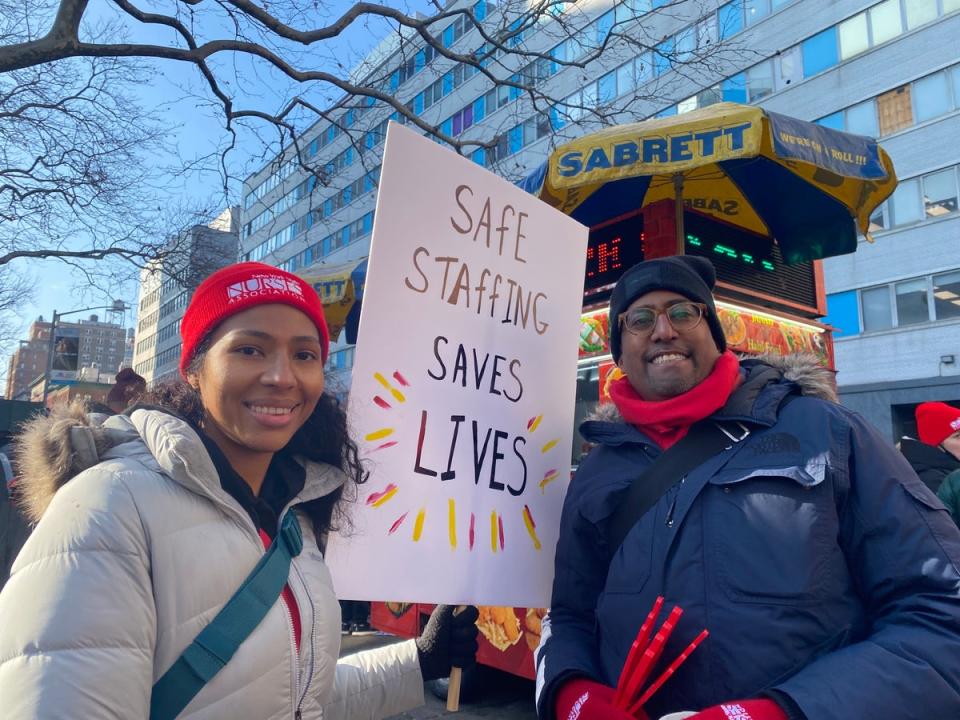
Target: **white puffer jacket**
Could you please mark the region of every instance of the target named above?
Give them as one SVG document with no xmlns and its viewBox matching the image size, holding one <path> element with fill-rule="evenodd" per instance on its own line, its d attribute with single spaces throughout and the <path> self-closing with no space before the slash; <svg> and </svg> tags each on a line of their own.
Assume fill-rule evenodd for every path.
<svg viewBox="0 0 960 720">
<path fill-rule="evenodd" d="M 11 577 L 0 597 L 0 713 L 5 719 L 66 718 L 133 720 L 148 718 L 151 688 L 234 593 L 265 551 L 248 513 L 221 487 L 215 467 L 196 433 L 185 422 L 158 410 L 135 410 L 130 417 L 115 416 L 93 428 L 75 411 L 37 420 L 28 433 L 29 463 L 22 473 L 34 515 L 43 517 L 14 564 Z M 179 717 L 193 720 L 321 718 L 325 720 L 381 718 L 423 704 L 422 678 L 413 641 L 358 654 L 339 661 L 340 611 L 328 571 L 307 520 L 300 516 L 305 548 L 292 564 L 289 581 L 301 615 L 302 637 L 299 655 L 295 649 L 291 622 L 283 600 L 279 600 L 226 666 L 198 694 Z M 345 482 L 345 474 L 331 466 L 307 462 L 306 485 L 291 506 L 326 495 Z"/>
</svg>

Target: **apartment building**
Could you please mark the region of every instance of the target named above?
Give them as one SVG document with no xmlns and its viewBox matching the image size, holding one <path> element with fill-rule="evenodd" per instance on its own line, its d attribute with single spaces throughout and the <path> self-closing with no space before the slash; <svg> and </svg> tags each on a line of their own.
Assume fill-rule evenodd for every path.
<svg viewBox="0 0 960 720">
<path fill-rule="evenodd" d="M 90 315 L 88 319 L 75 322 L 57 321 L 57 334 L 70 334 L 78 337 L 77 369 L 94 368 L 113 374 L 119 371 L 125 354 L 126 331 L 120 323 L 101 321 L 98 315 Z M 8 367 L 6 397 L 10 399 L 29 399 L 31 385 L 46 372 L 51 323 L 40 318 L 29 326 L 27 339 L 21 341 L 18 349 L 11 355 Z"/>
<path fill-rule="evenodd" d="M 506 6 L 460 0 L 446 7 L 468 9 L 487 26 L 514 29 L 506 44 L 543 55 L 526 59 L 496 52 L 462 15 L 437 30 L 442 45 L 459 53 L 475 53 L 494 76 L 533 85 L 555 101 L 546 106 L 514 87 L 497 86 L 472 67 L 443 58 L 414 35 L 392 34 L 357 68 L 351 79 L 389 90 L 419 117 L 457 139 L 490 141 L 491 147 L 465 150 L 471 159 L 514 181 L 539 165 L 556 143 L 612 123 L 675 115 L 723 100 L 754 104 L 830 127 L 879 138 L 894 160 L 902 185 L 874 216 L 872 243 L 864 240 L 855 254 L 824 261 L 830 323 L 835 327 L 835 354 L 842 399 L 892 436 L 909 431 L 912 406 L 926 399 L 960 400 L 960 215 L 958 211 L 960 152 L 960 32 L 960 0 L 740 0 L 675 4 L 657 0 L 607 0 L 556 6 L 558 16 L 525 28 L 503 18 Z M 336 264 L 365 256 L 369 245 L 382 145 L 388 120 L 404 122 L 392 109 L 352 99 L 306 132 L 297 144 L 305 161 L 323 174 L 326 184 L 303 171 L 291 146 L 245 182 L 242 210 L 241 254 L 295 271 L 319 262 Z M 340 342 L 331 350 L 331 367 L 349 371 L 353 349 Z M 606 43 L 605 52 L 582 68 L 563 64 L 581 61 Z"/>
<path fill-rule="evenodd" d="M 179 331 L 180 323 L 193 291 L 207 275 L 237 260 L 237 234 L 239 215 L 237 207 L 227 209 L 207 225 L 196 225 L 188 229 L 177 241 L 177 251 L 153 262 L 141 271 L 138 306 L 138 319 L 133 347 L 132 368 L 147 381 L 148 387 L 178 378 L 178 366 L 181 344 Z"/>
</svg>

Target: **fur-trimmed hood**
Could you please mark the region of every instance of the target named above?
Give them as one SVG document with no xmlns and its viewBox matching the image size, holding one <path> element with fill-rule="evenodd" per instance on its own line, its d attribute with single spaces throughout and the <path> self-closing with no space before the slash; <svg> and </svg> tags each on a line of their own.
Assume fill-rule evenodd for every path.
<svg viewBox="0 0 960 720">
<path fill-rule="evenodd" d="M 19 484 L 25 513 L 33 523 L 38 522 L 58 490 L 76 475 L 106 460 L 133 458 L 153 471 L 160 472 L 185 488 L 221 504 L 232 504 L 228 493 L 220 487 L 219 476 L 200 439 L 191 426 L 179 417 L 159 409 L 138 408 L 127 414 L 109 416 L 96 413 L 86 413 L 80 400 L 70 404 L 55 406 L 48 415 L 35 418 L 26 425 L 15 442 L 14 451 L 20 470 Z M 296 500 L 302 502 L 326 495 L 345 483 L 346 475 L 338 468 L 322 463 L 300 460 L 307 471 L 305 487 Z"/>
<path fill-rule="evenodd" d="M 768 354 L 740 357 L 741 366 L 749 376 L 764 366 L 771 368 L 775 373 L 771 372 L 768 382 L 781 379 L 796 384 L 804 396 L 817 398 L 831 402 L 839 402 L 834 372 L 822 364 L 817 356 L 810 353 L 795 353 L 786 355 Z M 609 402 L 601 404 L 586 420 L 617 423 L 623 422 L 622 415 L 614 403 Z"/>
<path fill-rule="evenodd" d="M 19 487 L 24 511 L 33 524 L 38 522 L 58 489 L 71 478 L 100 461 L 112 447 L 139 438 L 133 427 L 114 427 L 117 423 L 106 424 L 112 417 L 97 413 L 86 413 L 83 401 L 76 400 L 68 404 L 56 404 L 48 414 L 38 416 L 25 425 L 14 442 L 13 451 L 19 470 Z"/>
</svg>

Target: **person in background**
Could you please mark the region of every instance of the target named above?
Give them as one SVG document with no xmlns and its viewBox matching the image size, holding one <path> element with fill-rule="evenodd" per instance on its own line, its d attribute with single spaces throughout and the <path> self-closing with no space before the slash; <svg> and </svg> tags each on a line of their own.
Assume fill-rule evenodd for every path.
<svg viewBox="0 0 960 720">
<path fill-rule="evenodd" d="M 15 465 L 11 457 L 10 444 L 0 447 L 0 590 L 2 590 L 9 576 L 11 567 L 21 548 L 30 534 L 31 528 L 18 506 Z"/>
<path fill-rule="evenodd" d="M 383 718 L 423 704 L 423 681 L 448 675 L 452 665 L 470 666 L 476 654 L 476 607 L 454 616 L 451 606 L 438 606 L 418 639 L 340 658 L 340 611 L 324 557 L 326 535 L 342 521 L 342 504 L 352 500 L 366 477 L 340 405 L 324 389 L 324 366 L 329 350 L 328 332 L 318 294 L 299 277 L 262 263 L 239 263 L 211 274 L 195 291 L 181 323 L 180 369 L 185 382 L 142 397 L 142 404 L 93 424 L 79 406 L 56 408 L 51 416 L 33 421 L 20 436 L 21 483 L 36 528 L 17 559 L 0 599 L 0 689 L 4 717 L 26 720 L 45 718 L 222 718 L 258 720 Z M 246 584 L 262 561 L 275 570 L 267 574 L 274 592 L 255 592 Z M 254 616 L 253 627 L 236 634 Z"/>
<path fill-rule="evenodd" d="M 904 435 L 896 446 L 906 458 L 920 478 L 936 494 L 947 475 L 960 468 L 960 430 L 949 426 L 960 417 L 960 410 L 941 402 L 926 402 L 916 406 L 915 415 L 919 440 Z M 947 447 L 945 443 L 953 445 L 953 453 Z"/>
<path fill-rule="evenodd" d="M 942 402 L 926 402 L 917 406 L 915 413 L 919 436 L 928 453 L 928 475 L 932 474 L 934 468 L 937 472 L 937 495 L 950 512 L 956 522 L 960 522 L 960 409 Z"/>
<path fill-rule="evenodd" d="M 716 271 L 704 258 L 683 256 L 641 262 L 623 274 L 611 294 L 610 321 L 612 357 L 626 376 L 612 383 L 606 416 L 581 424 L 581 436 L 599 444 L 580 466 L 564 500 L 551 605 L 537 653 L 537 707 L 540 720 L 631 720 L 614 701 L 614 689 L 641 624 L 658 596 L 666 598 L 658 624 L 675 604 L 685 611 L 661 654 L 664 662 L 674 659 L 704 627 L 711 633 L 644 706 L 640 715 L 655 720 L 670 712 L 693 711 L 695 720 L 918 720 L 960 718 L 960 531 L 903 457 L 867 421 L 837 404 L 832 374 L 810 355 L 740 359 L 728 351 L 712 293 Z M 625 527 L 625 535 L 614 532 L 635 480 L 639 492 L 667 478 Z M 646 470 L 673 447 L 690 466 L 676 475 Z"/>
<path fill-rule="evenodd" d="M 146 380 L 131 368 L 123 368 L 115 375 L 115 383 L 108 393 L 106 399 L 107 406 L 115 413 L 122 413 L 129 407 L 135 404 L 140 397 L 146 392 Z"/>
</svg>

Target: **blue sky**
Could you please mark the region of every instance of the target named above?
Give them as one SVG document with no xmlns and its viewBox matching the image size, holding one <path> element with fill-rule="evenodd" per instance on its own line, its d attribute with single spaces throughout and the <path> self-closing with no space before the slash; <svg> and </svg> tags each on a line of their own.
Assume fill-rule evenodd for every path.
<svg viewBox="0 0 960 720">
<path fill-rule="evenodd" d="M 155 109 L 169 129 L 169 140 L 177 155 L 152 158 L 158 167 L 174 164 L 178 158 L 190 159 L 205 155 L 224 138 L 223 122 L 215 107 L 197 99 L 212 97 L 195 68 L 171 61 L 152 61 L 153 72 L 150 84 L 134 89 L 145 107 Z M 294 94 L 306 92 L 310 100 L 323 107 L 336 95 L 328 90 L 299 88 L 262 63 L 224 56 L 217 62 L 226 86 L 235 92 L 241 103 L 275 112 Z M 20 313 L 25 326 L 39 315 L 49 318 L 54 310 L 63 311 L 109 303 L 110 299 L 86 286 L 84 280 L 60 261 L 25 261 L 20 267 L 36 279 L 36 298 Z M 369 21 L 356 26 L 340 37 L 308 52 L 301 50 L 300 65 L 345 74 L 387 33 L 387 26 L 379 21 Z M 176 201 L 177 194 L 185 200 L 205 201 L 226 207 L 219 178 L 214 172 L 195 173 L 175 179 L 173 197 L 157 200 L 161 202 Z M 241 179 L 264 164 L 263 145 L 251 132 L 240 134 L 237 147 L 230 155 L 231 173 Z M 293 0 L 309 10 L 308 20 L 290 23 L 298 27 L 318 26 L 328 23 L 352 4 L 343 2 L 314 3 L 303 0 Z M 171 44 L 173 32 L 167 28 L 141 27 L 124 23 L 130 41 Z M 105 0 L 93 0 L 91 19 L 95 21 L 115 19 L 116 13 Z M 417 10 L 429 12 L 429 4 L 423 0 L 405 1 L 384 3 L 409 13 Z M 128 281 L 115 296 L 135 306 L 137 299 L 137 284 Z M 231 188 L 230 201 L 238 203 L 240 188 L 236 181 Z M 133 325 L 134 313 L 127 312 L 125 326 Z M 196 26 L 202 34 L 204 28 L 199 22 Z M 265 136 L 267 125 L 259 125 Z"/>
</svg>

